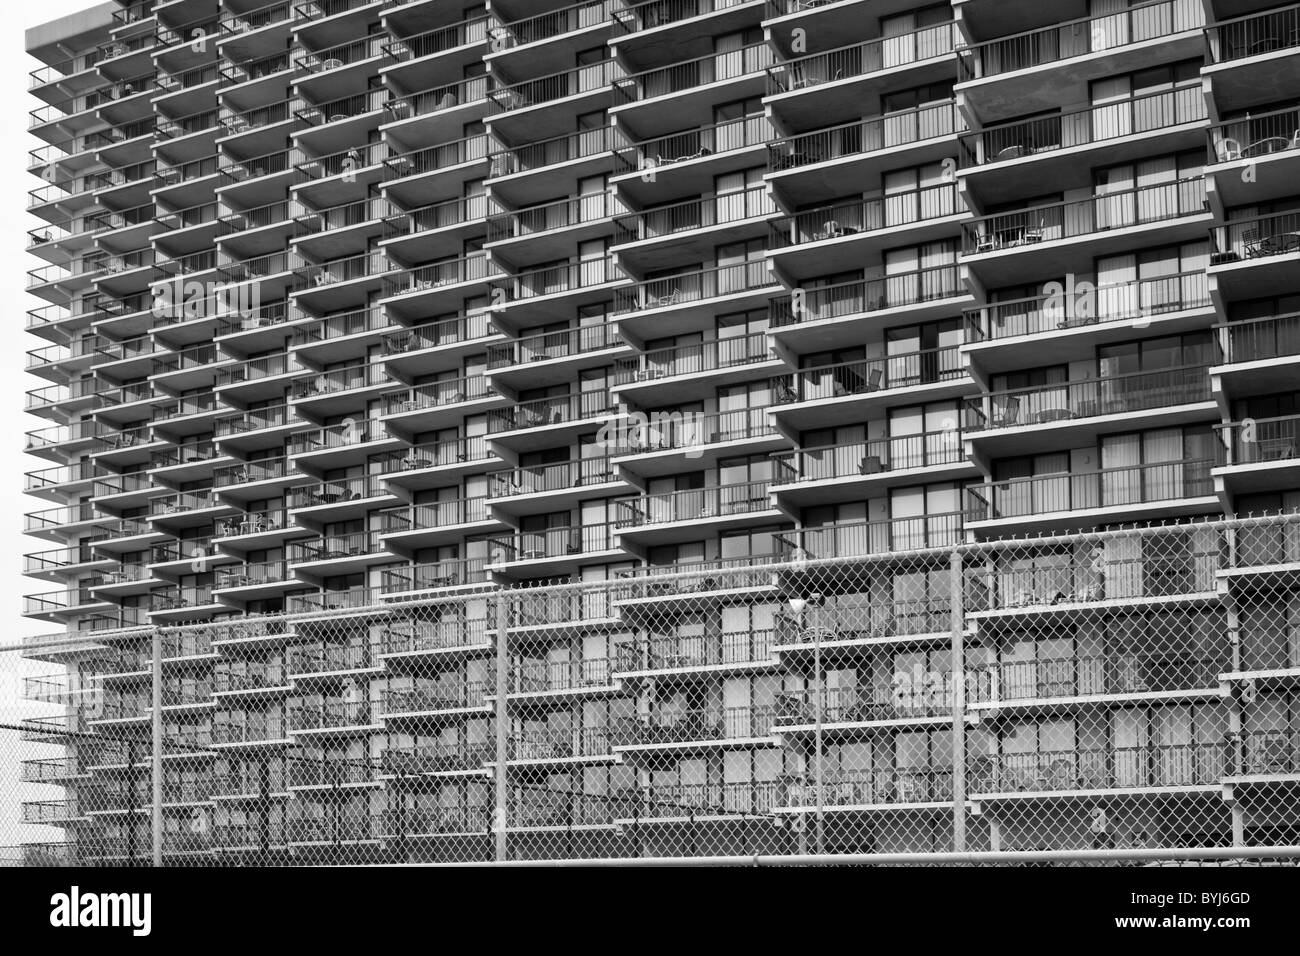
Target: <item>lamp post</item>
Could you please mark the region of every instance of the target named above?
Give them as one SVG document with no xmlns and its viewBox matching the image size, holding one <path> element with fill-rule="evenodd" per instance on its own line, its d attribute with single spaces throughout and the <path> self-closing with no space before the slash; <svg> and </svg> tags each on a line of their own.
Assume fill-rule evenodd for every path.
<svg viewBox="0 0 1300 956">
<path fill-rule="evenodd" d="M 812 621 L 810 627 L 813 635 L 815 704 L 814 747 L 815 752 L 814 773 L 816 800 L 816 819 L 815 852 L 819 855 L 824 852 L 824 792 L 823 753 L 823 711 L 825 691 L 821 652 L 822 635 L 815 614 L 817 608 L 824 604 L 824 595 L 814 592 L 807 598 L 791 598 L 788 604 L 803 624 L 805 608 L 813 608 Z"/>
</svg>

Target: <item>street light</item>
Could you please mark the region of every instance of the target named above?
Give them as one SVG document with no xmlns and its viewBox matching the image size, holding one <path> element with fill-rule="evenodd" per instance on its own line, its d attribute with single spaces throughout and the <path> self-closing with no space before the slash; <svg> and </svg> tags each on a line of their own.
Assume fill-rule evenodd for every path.
<svg viewBox="0 0 1300 956">
<path fill-rule="evenodd" d="M 823 730 L 824 680 L 822 671 L 821 650 L 822 632 L 815 621 L 815 610 L 825 604 L 825 596 L 814 591 L 808 598 L 793 597 L 788 600 L 791 611 L 798 616 L 802 625 L 805 610 L 811 607 L 814 611 L 814 619 L 811 627 L 814 648 L 815 714 L 815 762 L 814 767 L 816 798 L 816 827 L 815 850 L 820 856 L 824 851 L 824 799 L 823 776 Z"/>
</svg>

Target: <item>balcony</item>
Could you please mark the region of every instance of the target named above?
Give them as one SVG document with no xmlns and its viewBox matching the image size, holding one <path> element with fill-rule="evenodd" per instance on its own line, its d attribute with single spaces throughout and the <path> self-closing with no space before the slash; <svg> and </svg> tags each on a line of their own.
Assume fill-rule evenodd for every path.
<svg viewBox="0 0 1300 956">
<path fill-rule="evenodd" d="M 764 71 L 772 69 L 775 57 L 772 47 L 760 42 L 752 45 L 687 60 L 675 59 L 670 65 L 613 77 L 613 108 L 624 120 L 634 116 L 634 125 L 661 126 L 690 118 L 705 121 L 713 117 L 712 104 L 720 99 L 734 100 L 761 95 L 766 77 Z"/>
<path fill-rule="evenodd" d="M 841 500 L 860 500 L 869 491 L 922 480 L 935 481 L 975 477 L 974 464 L 968 461 L 954 414 L 949 427 L 943 430 L 840 445 L 818 447 L 773 455 L 773 492 L 784 505 L 795 508 Z M 924 470 L 924 476 L 917 476 L 916 470 Z"/>
<path fill-rule="evenodd" d="M 442 652 L 485 651 L 491 647 L 484 621 L 462 620 L 453 617 L 441 620 L 426 620 L 414 618 L 385 625 L 379 652 L 386 657 L 385 666 L 391 669 L 397 666 L 397 657 L 417 660 L 426 655 L 438 655 Z"/>
<path fill-rule="evenodd" d="M 1156 424 L 1173 426 L 1201 421 L 1215 411 L 1208 366 L 1200 365 L 1088 378 L 1039 386 L 985 393 L 982 399 L 968 401 L 965 417 L 965 434 L 993 457 L 1026 452 L 1025 440 L 1033 433 L 1064 441 L 1093 441 L 1101 430 L 1117 421 L 1134 430 Z M 1052 427 L 1028 433 L 1024 429 L 1047 425 Z"/>
<path fill-rule="evenodd" d="M 1083 161 L 1093 165 L 1135 160 L 1155 149 L 1171 152 L 1197 147 L 1208 114 L 1199 79 L 1169 90 L 1057 113 L 1050 116 L 994 124 L 960 137 L 962 174 L 968 187 L 984 205 L 1014 200 L 1027 174 L 1048 182 L 1064 181 Z"/>
<path fill-rule="evenodd" d="M 772 381 L 777 400 L 771 412 L 792 428 L 805 429 L 861 421 L 870 407 L 877 405 L 892 392 L 921 401 L 955 398 L 971 390 L 972 383 L 962 363 L 958 346 L 953 345 L 868 359 L 807 368 Z"/>
<path fill-rule="evenodd" d="M 768 138 L 767 147 L 771 187 L 785 199 L 787 209 L 860 193 L 863 183 L 875 180 L 884 172 L 903 164 L 922 164 L 950 159 L 957 133 L 966 131 L 965 120 L 953 101 L 940 102 L 884 116 L 869 117 L 779 138 Z"/>
<path fill-rule="evenodd" d="M 984 216 L 963 224 L 964 239 L 963 262 L 990 288 L 1012 284 L 1030 275 L 1065 275 L 1076 264 L 1084 242 L 1087 254 L 1094 257 L 1127 252 L 1149 233 L 1158 232 L 1161 242 L 1200 239 L 1212 219 L 1207 206 L 1205 180 L 1201 176 L 1111 193 L 1096 197 L 1032 207 L 1013 212 Z"/>
<path fill-rule="evenodd" d="M 529 577 L 540 575 L 558 577 L 575 572 L 580 564 L 589 562 L 593 557 L 608 553 L 622 555 L 615 541 L 615 526 L 611 524 L 587 524 L 579 526 L 550 528 L 538 532 L 522 531 L 512 535 L 492 537 L 489 541 L 489 569 L 504 574 L 517 574 Z"/>
<path fill-rule="evenodd" d="M 591 494 L 591 489 L 598 486 L 620 484 L 613 462 L 609 457 L 565 462 L 489 473 L 488 500 L 495 512 L 507 510 L 513 513 L 538 513 L 574 506 Z"/>
<path fill-rule="evenodd" d="M 918 550 L 951 548 L 965 540 L 962 514 L 954 512 L 910 517 L 900 517 L 878 521 L 834 524 L 783 533 L 778 537 L 783 546 L 782 560 L 789 561 L 860 557 Z"/>
<path fill-rule="evenodd" d="M 614 315 L 620 326 L 647 335 L 652 331 L 665 336 L 694 330 L 701 312 L 708 308 L 742 309 L 762 302 L 766 294 L 778 291 L 778 281 L 770 272 L 766 259 L 702 269 L 638 282 L 614 290 Z"/>
<path fill-rule="evenodd" d="M 775 718 L 775 706 L 757 706 L 662 709 L 640 714 L 623 722 L 613 731 L 616 749 L 631 748 L 674 748 L 735 745 L 740 742 L 769 742 Z"/>
<path fill-rule="evenodd" d="M 1300 479 L 1300 415 L 1235 422 L 1219 427 L 1228 453 L 1225 464 L 1220 472 L 1233 491 L 1239 493 L 1262 492 L 1282 487 L 1293 487 Z"/>
<path fill-rule="evenodd" d="M 385 596 L 397 593 L 430 591 L 458 587 L 487 584 L 486 558 L 455 558 L 413 565 L 408 568 L 385 570 L 382 591 Z"/>
<path fill-rule="evenodd" d="M 1218 694 L 1219 675 L 1228 669 L 1227 653 L 1212 659 L 1203 659 L 1170 650 L 1164 657 L 1153 649 L 1153 653 L 1140 655 L 1133 654 L 1108 657 L 1085 657 L 1009 662 L 978 669 L 972 676 L 973 686 L 968 686 L 969 703 L 976 706 L 1025 706 L 1039 701 L 1094 697 L 1150 696 L 1164 694 L 1186 696 L 1185 692 L 1197 690 Z"/>
<path fill-rule="evenodd" d="M 775 633 L 770 630 L 723 632 L 717 635 L 679 635 L 653 638 L 644 642 L 622 645 L 618 657 L 613 663 L 613 669 L 619 678 L 643 672 L 711 670 L 752 670 L 754 665 L 768 666 L 774 663 L 773 648 Z"/>
<path fill-rule="evenodd" d="M 1158 0 L 1115 12 L 1073 20 L 969 46 L 960 53 L 961 81 L 958 88 L 973 113 L 989 120 L 1013 111 L 1023 114 L 1052 111 L 1059 106 L 1059 90 L 1100 78 L 1127 73 L 1147 65 L 1155 49 L 1163 62 L 1202 57 L 1204 48 L 1203 32 L 1205 9 L 1197 0 Z"/>
<path fill-rule="evenodd" d="M 387 488 L 379 475 L 365 475 L 352 478 L 330 480 L 289 489 L 287 502 L 289 510 L 319 509 L 321 514 L 327 508 L 331 520 L 342 520 L 363 515 L 378 503 L 392 503 L 393 496 Z"/>
<path fill-rule="evenodd" d="M 1086 517 L 1101 520 L 1108 514 L 1170 516 L 1216 511 L 1220 508 L 1210 471 L 1222 463 L 1214 459 L 1201 459 L 1102 469 L 1097 471 L 1021 478 L 972 486 L 967 491 L 967 522 L 1007 522 L 1036 525 L 1057 519 L 1077 521 Z"/>
<path fill-rule="evenodd" d="M 918 86 L 951 78 L 955 72 L 953 57 L 958 32 L 955 22 L 933 25 L 911 33 L 870 40 L 828 51 L 790 59 L 768 68 L 767 95 L 771 109 L 791 127 L 805 128 L 828 117 L 834 120 L 856 100 L 868 101 L 891 86 Z"/>
<path fill-rule="evenodd" d="M 492 442 L 517 446 L 522 450 L 552 446 L 575 435 L 586 427 L 599 421 L 612 418 L 620 414 L 618 403 L 607 391 L 592 390 L 531 401 L 518 403 L 510 407 L 492 409 L 488 415 L 488 433 Z"/>
<path fill-rule="evenodd" d="M 253 711 L 246 714 L 239 713 L 215 716 L 212 723 L 211 744 L 215 747 L 239 747 L 251 745 L 289 744 L 288 724 L 278 711 L 266 712 Z"/>
<path fill-rule="evenodd" d="M 1097 286 L 1086 284 L 1029 298 L 990 303 L 965 313 L 967 348 L 995 345 L 1007 368 L 1025 368 L 1041 355 L 1042 337 L 1071 332 L 1064 338 L 1091 337 L 1098 331 L 1091 327 L 1113 325 L 1117 336 L 1133 330 L 1158 329 L 1165 320 L 1178 326 L 1193 327 L 1186 313 L 1213 310 L 1209 281 L 1203 271 L 1196 271 L 1149 279 Z"/>
<path fill-rule="evenodd" d="M 1225 207 L 1249 206 L 1254 199 L 1263 202 L 1284 197 L 1294 192 L 1294 171 L 1300 160 L 1300 107 L 1252 113 L 1245 118 L 1219 123 L 1209 127 L 1209 141 L 1216 160 L 1206 171 L 1213 182 L 1212 202 L 1216 201 Z M 1241 163 L 1246 160 L 1252 161 L 1253 182 L 1244 182 L 1241 173 Z"/>
<path fill-rule="evenodd" d="M 739 454 L 757 454 L 788 448 L 788 440 L 777 431 L 768 413 L 770 407 L 757 406 L 712 414 L 684 413 L 666 410 L 648 414 L 634 412 L 611 428 L 606 438 L 621 470 L 643 477 L 672 474 L 681 470 L 686 460 L 695 470 L 705 470 L 715 467 L 720 460 Z"/>
<path fill-rule="evenodd" d="M 618 535 L 658 541 L 676 536 L 673 532 L 682 531 L 698 536 L 701 527 L 716 528 L 753 523 L 759 519 L 780 520 L 771 500 L 769 480 L 749 482 L 643 496 L 631 501 L 619 501 Z"/>
<path fill-rule="evenodd" d="M 473 498 L 445 499 L 426 504 L 403 506 L 379 512 L 381 546 L 391 549 L 395 546 L 404 551 L 417 550 L 445 542 L 458 543 L 470 525 L 484 525 L 489 529 L 499 527 L 499 523 L 489 515 L 486 496 Z"/>
<path fill-rule="evenodd" d="M 621 795 L 616 811 L 619 818 L 643 823 L 657 821 L 690 822 L 740 820 L 768 817 L 781 801 L 782 785 L 774 780 L 724 783 L 697 783 L 653 786 Z"/>
<path fill-rule="evenodd" d="M 467 743 L 419 744 L 408 747 L 388 747 L 381 755 L 383 773 L 400 777 L 449 773 L 480 772 L 483 764 L 492 761 L 495 755 L 495 745 L 491 743 Z"/>
<path fill-rule="evenodd" d="M 612 753 L 610 731 L 603 727 L 570 727 L 564 729 L 530 728 L 518 732 L 509 739 L 509 759 L 513 761 L 542 763 L 567 761 L 579 758 L 609 760 Z"/>
<path fill-rule="evenodd" d="M 934 686 L 914 687 L 896 679 L 892 682 L 851 686 L 828 687 L 820 692 L 815 690 L 779 694 L 777 700 L 776 726 L 805 730 L 813 726 L 819 717 L 823 723 L 843 725 L 888 722 L 921 721 L 931 718 L 951 718 L 953 710 L 950 673 Z"/>
<path fill-rule="evenodd" d="M 1262 102 L 1278 102 L 1295 92 L 1300 79 L 1300 5 L 1291 5 L 1267 10 L 1216 23 L 1205 30 L 1209 46 L 1209 61 L 1203 71 L 1211 84 L 1210 89 L 1220 112 L 1226 112 Z"/>
<path fill-rule="evenodd" d="M 1218 787 L 1228 768 L 1224 744 L 1218 743 L 1095 748 L 975 757 L 968 773 L 969 792 L 1010 797 L 1028 793 L 1125 789 L 1193 789 Z"/>
<path fill-rule="evenodd" d="M 563 331 L 527 335 L 487 347 L 487 370 L 493 382 L 506 382 L 516 389 L 524 389 L 546 384 L 560 371 L 568 372 L 582 367 L 599 366 L 608 361 L 611 353 L 626 350 L 627 346 L 610 325 L 583 325 Z"/>
<path fill-rule="evenodd" d="M 1250 732 L 1241 735 L 1240 763 L 1233 776 L 1254 776 L 1265 777 L 1292 776 L 1300 774 L 1300 729 L 1279 729 L 1277 730 Z"/>
<path fill-rule="evenodd" d="M 1289 389 L 1300 363 L 1300 313 L 1231 321 L 1219 329 L 1225 364 L 1212 370 L 1226 394 L 1234 398 L 1252 395 L 1264 395 Z"/>
<path fill-rule="evenodd" d="M 380 729 L 370 701 L 349 701 L 327 700 L 316 704 L 300 704 L 290 708 L 289 730 L 294 733 L 343 731 L 348 732 Z"/>
<path fill-rule="evenodd" d="M 349 643 L 323 643 L 312 646 L 298 646 L 291 648 L 287 665 L 290 676 L 294 678 L 325 674 L 329 675 L 377 669 L 379 665 L 374 658 L 372 645 L 365 640 L 356 640 Z"/>
<path fill-rule="evenodd" d="M 1300 210 L 1273 215 L 1234 219 L 1230 211 L 1228 225 L 1214 230 L 1212 245 L 1218 251 L 1213 254 L 1209 272 L 1213 288 L 1227 299 L 1276 296 L 1292 294 L 1296 288 L 1295 276 L 1300 259 Z"/>
<path fill-rule="evenodd" d="M 492 686 L 486 682 L 445 682 L 437 685 L 401 689 L 391 688 L 384 690 L 379 706 L 379 715 L 386 719 L 423 716 L 479 710 L 485 708 L 485 698 Z"/>
<path fill-rule="evenodd" d="M 953 798 L 951 767 L 905 767 L 870 770 L 826 769 L 819 784 L 812 773 L 792 779 L 785 785 L 784 806 L 791 809 L 807 810 L 821 806 L 827 810 L 864 808 L 900 804 L 904 805 L 950 803 Z"/>
</svg>

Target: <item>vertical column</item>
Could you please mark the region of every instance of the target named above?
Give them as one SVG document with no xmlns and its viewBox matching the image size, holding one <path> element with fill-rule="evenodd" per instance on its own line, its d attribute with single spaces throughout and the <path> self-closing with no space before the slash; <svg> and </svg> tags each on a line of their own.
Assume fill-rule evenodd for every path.
<svg viewBox="0 0 1300 956">
<path fill-rule="evenodd" d="M 966 849 L 965 713 L 964 620 L 963 593 L 963 564 L 961 551 L 954 550 L 950 557 L 951 671 L 952 725 L 953 850 L 960 853 Z"/>
<path fill-rule="evenodd" d="M 507 852 L 506 838 L 507 804 L 508 713 L 507 704 L 509 652 L 508 627 L 508 600 L 504 593 L 498 592 L 496 603 L 495 733 L 495 788 L 494 811 L 495 857 L 496 861 L 505 861 Z"/>
<path fill-rule="evenodd" d="M 151 819 L 152 837 L 152 864 L 157 867 L 162 865 L 162 839 L 163 835 L 162 814 L 162 743 L 162 630 L 154 627 L 151 642 L 152 663 L 151 684 L 151 719 L 152 741 L 151 771 L 152 793 Z"/>
</svg>

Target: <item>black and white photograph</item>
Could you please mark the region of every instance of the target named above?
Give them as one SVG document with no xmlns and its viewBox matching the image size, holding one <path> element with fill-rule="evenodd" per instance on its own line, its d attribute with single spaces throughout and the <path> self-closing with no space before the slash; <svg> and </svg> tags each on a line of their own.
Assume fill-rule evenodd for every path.
<svg viewBox="0 0 1300 956">
<path fill-rule="evenodd" d="M 390 886 L 408 902 L 374 911 L 392 931 L 415 931 L 450 903 L 463 926 L 519 923 L 528 891 L 560 893 L 545 919 L 556 930 L 581 893 L 625 931 L 722 912 L 722 893 L 778 922 L 814 913 L 894 925 L 900 947 L 1042 929 L 1063 941 L 1177 929 L 1225 946 L 1243 930 L 1294 925 L 1281 892 L 1300 863 L 1300 2 L 1238 0 L 48 0 L 7 7 L 1 289 L 17 306 L 0 332 L 3 501 L 0 666 L 0 872 L 24 898 L 0 890 L 8 928 L 194 945 L 243 921 L 327 944 Z"/>
</svg>

